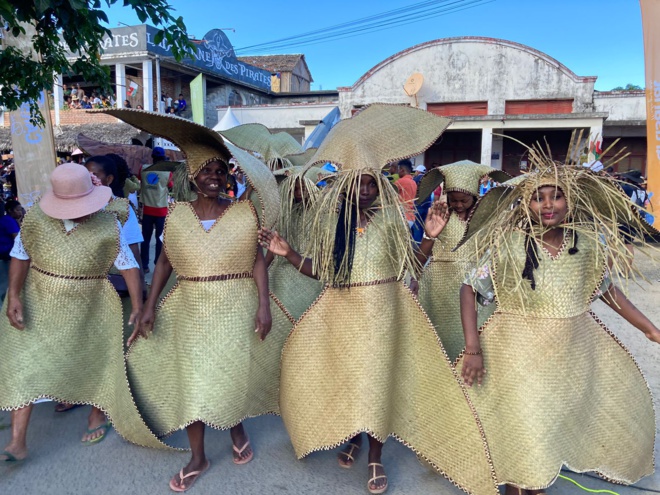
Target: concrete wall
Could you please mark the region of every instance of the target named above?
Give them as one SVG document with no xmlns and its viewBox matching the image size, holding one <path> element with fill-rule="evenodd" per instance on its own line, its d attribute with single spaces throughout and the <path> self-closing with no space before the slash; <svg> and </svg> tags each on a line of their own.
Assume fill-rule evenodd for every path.
<svg viewBox="0 0 660 495">
<path fill-rule="evenodd" d="M 483 101 L 488 101 L 488 113 L 492 115 L 504 114 L 505 100 L 546 99 L 574 99 L 573 112 L 593 112 L 592 94 L 596 77 L 579 77 L 553 58 L 529 47 L 508 41 L 488 38 L 461 37 L 436 40 L 415 46 L 392 56 L 371 69 L 351 87 L 339 89 L 340 108 L 344 117 L 350 116 L 353 107 L 375 102 L 398 103 L 413 103 L 413 99 L 405 94 L 403 86 L 409 76 L 418 71 L 424 76 L 424 83 L 417 96 L 420 108 L 425 108 L 427 103 Z"/>
<path fill-rule="evenodd" d="M 633 92 L 595 92 L 593 98 L 595 112 L 608 112 L 608 121 L 641 121 L 646 120 L 646 99 L 644 91 L 637 91 Z"/>
</svg>

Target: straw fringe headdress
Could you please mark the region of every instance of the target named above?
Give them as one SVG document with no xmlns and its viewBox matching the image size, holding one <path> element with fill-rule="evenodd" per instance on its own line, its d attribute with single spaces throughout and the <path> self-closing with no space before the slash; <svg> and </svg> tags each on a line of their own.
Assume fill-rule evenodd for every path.
<svg viewBox="0 0 660 495">
<path fill-rule="evenodd" d="M 330 132 L 310 161 L 307 168 L 317 164 L 330 162 L 339 169 L 331 187 L 324 190 L 316 204 L 312 228 L 312 242 L 306 255 L 313 260 L 314 271 L 320 279 L 336 285 L 350 285 L 350 276 L 352 265 L 352 255 L 349 248 L 338 255 L 335 244 L 338 231 L 346 232 L 348 243 L 355 236 L 356 220 L 359 216 L 358 207 L 359 188 L 362 175 L 369 175 L 375 179 L 379 193 L 373 210 L 384 217 L 382 222 L 371 224 L 369 228 L 381 228 L 387 230 L 382 234 L 391 242 L 388 254 L 399 268 L 399 277 L 403 277 L 407 270 L 415 274 L 420 268 L 413 251 L 408 224 L 405 220 L 397 191 L 382 174 L 382 168 L 389 163 L 421 154 L 433 144 L 452 122 L 419 109 L 404 106 L 381 104 L 373 104 L 365 108 L 351 118 L 338 123 Z"/>
<path fill-rule="evenodd" d="M 181 167 L 177 168 L 175 174 L 175 188 L 179 190 L 179 199 L 190 199 L 181 197 L 188 193 L 189 183 L 207 163 L 217 160 L 228 164 L 232 158 L 245 175 L 248 182 L 254 191 L 255 201 L 260 220 L 263 226 L 272 227 L 277 221 L 280 200 L 276 182 L 270 170 L 254 156 L 240 148 L 226 141 L 216 132 L 206 127 L 176 116 L 168 116 L 136 109 L 103 109 L 88 112 L 92 113 L 106 113 L 114 116 L 137 128 L 154 135 L 168 139 L 180 148 L 186 157 L 185 168 Z"/>
<path fill-rule="evenodd" d="M 266 126 L 258 123 L 251 124 L 245 124 L 220 132 L 225 138 L 235 145 L 247 151 L 259 154 L 271 170 L 276 170 L 293 166 L 303 166 L 314 152 L 304 151 L 301 145 L 289 134 L 285 132 L 272 133 Z"/>
<path fill-rule="evenodd" d="M 539 188 L 545 186 L 555 186 L 562 190 L 567 201 L 568 213 L 563 227 L 568 234 L 567 244 L 575 250 L 578 236 L 600 247 L 611 265 L 611 273 L 614 278 L 628 271 L 630 264 L 629 255 L 620 232 L 620 226 L 627 226 L 631 235 L 645 247 L 645 235 L 658 236 L 658 232 L 641 217 L 640 210 L 623 191 L 616 180 L 610 176 L 596 173 L 581 165 L 570 157 L 579 156 L 577 152 L 581 140 L 573 133 L 565 164 L 553 160 L 549 149 L 544 149 L 538 143 L 531 147 L 525 145 L 529 152 L 530 171 L 493 188 L 478 201 L 470 217 L 467 232 L 455 250 L 476 235 L 479 241 L 473 255 L 474 261 L 497 254 L 499 260 L 517 256 L 508 244 L 513 231 L 527 232 L 526 242 L 531 242 L 533 237 L 539 239 L 545 230 L 533 221 L 529 202 Z M 621 150 L 603 165 L 609 167 L 626 156 Z M 527 282 L 522 272 L 513 274 L 519 281 L 516 288 Z M 599 266 L 592 269 L 599 270 L 603 268 Z M 517 264 L 510 263 L 511 268 Z"/>
<path fill-rule="evenodd" d="M 311 219 L 309 213 L 318 200 L 320 193 L 317 183 L 328 177 L 328 172 L 316 167 L 305 168 L 298 166 L 275 170 L 274 175 L 279 185 L 281 202 L 278 226 L 278 231 L 285 239 L 289 240 L 300 235 L 308 229 Z M 295 191 L 298 184 L 301 189 L 302 201 L 296 204 Z M 295 219 L 295 224 L 291 222 Z"/>
<path fill-rule="evenodd" d="M 459 192 L 463 192 L 475 196 L 479 196 L 479 182 L 484 176 L 488 176 L 499 183 L 507 181 L 511 178 L 508 174 L 500 170 L 494 169 L 489 166 L 476 163 L 469 160 L 464 160 L 432 169 L 423 177 L 419 185 L 418 192 L 418 201 L 421 202 L 427 199 L 431 194 L 440 184 L 444 182 L 444 187 L 443 191 L 446 193 L 454 191 Z"/>
</svg>

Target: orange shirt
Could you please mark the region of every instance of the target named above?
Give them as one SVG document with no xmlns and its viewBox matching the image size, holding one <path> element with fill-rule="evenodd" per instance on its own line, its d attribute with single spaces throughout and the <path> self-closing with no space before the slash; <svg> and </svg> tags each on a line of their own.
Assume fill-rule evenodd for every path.
<svg viewBox="0 0 660 495">
<path fill-rule="evenodd" d="M 404 202 L 404 206 L 406 218 L 409 221 L 415 221 L 414 203 L 417 193 L 417 184 L 413 179 L 411 175 L 407 175 L 394 182 L 398 190 L 401 201 Z"/>
</svg>

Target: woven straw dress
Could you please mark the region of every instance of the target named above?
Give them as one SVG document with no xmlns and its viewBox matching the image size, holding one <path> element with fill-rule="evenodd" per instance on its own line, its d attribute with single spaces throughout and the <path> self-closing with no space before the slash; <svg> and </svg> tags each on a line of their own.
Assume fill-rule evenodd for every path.
<svg viewBox="0 0 660 495">
<path fill-rule="evenodd" d="M 147 339 L 140 339 L 133 344 L 127 354 L 129 377 L 140 409 L 149 425 L 158 436 L 164 436 L 199 420 L 218 429 L 230 428 L 246 418 L 269 413 L 278 413 L 279 360 L 283 343 L 288 333 L 272 331 L 262 343 L 255 331 L 255 318 L 259 300 L 257 287 L 252 275 L 257 249 L 258 220 L 252 202 L 240 200 L 230 205 L 209 230 L 204 230 L 191 204 L 180 201 L 170 208 L 164 228 L 164 248 L 177 277 L 178 282 L 158 307 L 152 335 Z M 273 318 L 280 317 L 281 313 L 272 308 Z M 281 324 L 274 322 L 273 328 L 283 328 Z"/>
<path fill-rule="evenodd" d="M 283 310 L 296 322 L 317 298 L 323 289 L 323 282 L 306 276 L 299 272 L 297 268 L 290 264 L 285 258 L 276 256 L 269 269 L 269 289 Z M 289 219 L 289 236 L 288 242 L 296 252 L 304 252 L 310 235 L 309 229 L 303 223 L 303 216 L 302 205 L 297 205 L 291 212 Z"/>
<path fill-rule="evenodd" d="M 362 234 L 357 234 L 350 287 L 337 288 L 328 286 L 294 327 L 283 349 L 280 399 L 282 416 L 297 455 L 302 457 L 314 451 L 334 448 L 363 431 L 382 441 L 394 436 L 430 462 L 453 482 L 475 494 L 497 494 L 484 439 L 476 416 L 427 316 L 399 277 L 396 263 L 390 255 L 391 247 L 381 213 L 376 213 Z"/>
<path fill-rule="evenodd" d="M 59 402 L 92 405 L 104 411 L 119 434 L 137 444 L 152 447 L 164 447 L 148 429 L 133 402 L 126 375 L 123 351 L 122 308 L 119 297 L 106 277 L 119 251 L 119 228 L 116 215 L 102 209 L 67 233 L 61 220 L 46 216 L 37 204 L 28 211 L 23 222 L 21 234 L 24 247 L 30 257 L 31 265 L 21 297 L 24 307 L 25 330 L 12 328 L 6 315 L 6 300 L 0 319 L 0 410 L 17 410 L 41 398 L 50 398 Z"/>
<path fill-rule="evenodd" d="M 460 312 L 460 301 L 459 292 L 466 275 L 472 266 L 468 258 L 473 249 L 470 245 L 463 245 L 455 251 L 451 251 L 462 238 L 465 232 L 466 222 L 461 221 L 458 215 L 452 211 L 448 222 L 434 245 L 431 259 L 425 268 L 419 282 L 419 301 L 433 323 L 450 360 L 454 362 L 465 347 L 465 343 Z M 484 306 L 480 305 L 478 309 L 478 323 L 479 327 L 488 319 L 494 309 L 494 305 Z"/>
<path fill-rule="evenodd" d="M 481 420 L 490 448 L 498 484 L 506 483 L 529 489 L 545 488 L 553 483 L 563 465 L 577 472 L 595 471 L 612 480 L 628 485 L 653 472 L 653 455 L 655 428 L 652 400 L 647 384 L 631 354 L 590 310 L 591 301 L 610 285 L 605 277 L 606 263 L 602 247 L 580 235 L 577 246 L 578 252 L 571 255 L 565 245 L 554 258 L 539 246 L 539 267 L 533 272 L 537 287 L 533 292 L 527 279 L 521 289 L 519 273 L 525 262 L 524 234 L 516 231 L 510 235 L 513 256 L 506 262 L 495 258 L 491 264 L 480 265 L 469 281 L 483 300 L 493 299 L 492 290 L 498 307 L 482 330 L 480 338 L 487 375 L 482 386 L 470 389 L 469 393 Z M 521 292 L 523 296 L 525 311 L 521 309 Z M 459 370 L 462 366 L 462 357 L 456 365 Z"/>
</svg>

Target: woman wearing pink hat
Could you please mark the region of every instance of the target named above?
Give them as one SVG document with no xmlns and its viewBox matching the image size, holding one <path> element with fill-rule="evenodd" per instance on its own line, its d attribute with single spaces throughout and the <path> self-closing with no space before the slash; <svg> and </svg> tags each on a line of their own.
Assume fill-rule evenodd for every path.
<svg viewBox="0 0 660 495">
<path fill-rule="evenodd" d="M 105 209 L 111 197 L 111 188 L 95 185 L 86 167 L 68 162 L 56 168 L 51 175 L 52 188 L 27 213 L 11 254 L 9 288 L 0 322 L 0 410 L 12 410 L 12 438 L 0 456 L 0 461 L 15 462 L 27 457 L 26 435 L 33 403 L 44 398 L 75 404 L 88 404 L 93 406 L 82 442 L 88 446 L 104 439 L 112 423 L 120 434 L 146 446 L 163 446 L 147 428 L 135 407 L 128 385 L 123 355 L 122 310 L 119 298 L 106 276 L 113 263 L 121 272 L 129 289 L 132 305 L 130 321 L 139 333 L 139 318 L 142 307 L 142 294 L 138 266 L 122 234 L 118 217 L 123 215 Z"/>
</svg>

